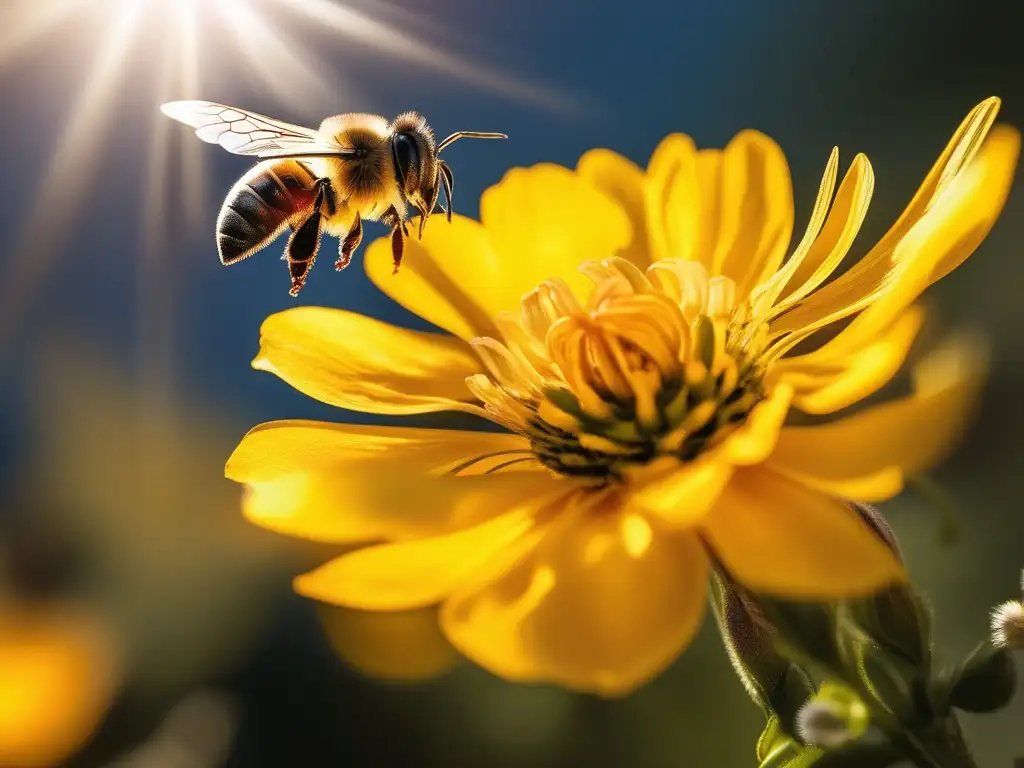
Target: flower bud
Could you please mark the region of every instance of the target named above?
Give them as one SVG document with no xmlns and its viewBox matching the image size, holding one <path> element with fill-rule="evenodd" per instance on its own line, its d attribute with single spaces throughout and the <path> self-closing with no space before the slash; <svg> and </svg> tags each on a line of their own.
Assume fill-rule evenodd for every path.
<svg viewBox="0 0 1024 768">
<path fill-rule="evenodd" d="M 866 731 L 869 721 L 868 710 L 862 701 L 854 694 L 846 689 L 836 685 L 825 683 L 814 697 L 799 710 L 796 720 L 797 734 L 806 744 L 832 749 L 843 745 L 857 738 Z"/>
<path fill-rule="evenodd" d="M 1016 688 L 1016 667 L 1013 659 L 1007 649 L 983 643 L 961 664 L 954 677 L 954 683 L 949 694 L 949 702 L 954 706 L 965 711 L 983 713 L 998 711 L 1007 705 L 1013 698 Z"/>
<path fill-rule="evenodd" d="M 898 658 L 901 663 L 914 670 L 923 671 L 929 669 L 931 653 L 930 622 L 928 611 L 922 600 L 908 584 L 897 584 L 885 588 L 873 595 L 848 601 L 849 611 L 855 621 L 873 640 Z M 887 544 L 896 556 L 903 560 L 896 536 L 880 511 L 868 505 L 851 502 L 852 507 L 866 524 Z"/>
<path fill-rule="evenodd" d="M 992 644 L 998 648 L 1010 650 L 1024 650 L 1024 605 L 1020 601 L 1012 600 L 999 605 L 992 611 L 991 618 Z"/>
<path fill-rule="evenodd" d="M 794 720 L 798 710 L 814 692 L 806 673 L 779 653 L 775 646 L 775 631 L 752 600 L 723 573 L 716 573 L 714 580 L 716 617 L 730 659 L 736 672 L 748 693 L 769 717 L 776 716 L 783 731 L 789 734 L 794 733 Z"/>
</svg>

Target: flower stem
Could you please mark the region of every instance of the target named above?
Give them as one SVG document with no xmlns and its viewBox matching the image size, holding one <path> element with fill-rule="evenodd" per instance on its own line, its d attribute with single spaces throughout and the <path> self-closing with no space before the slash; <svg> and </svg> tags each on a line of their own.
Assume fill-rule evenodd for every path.
<svg viewBox="0 0 1024 768">
<path fill-rule="evenodd" d="M 977 768 L 977 765 L 969 751 L 958 720 L 951 713 L 933 732 L 924 734 L 907 732 L 895 737 L 909 760 L 919 768 Z"/>
</svg>

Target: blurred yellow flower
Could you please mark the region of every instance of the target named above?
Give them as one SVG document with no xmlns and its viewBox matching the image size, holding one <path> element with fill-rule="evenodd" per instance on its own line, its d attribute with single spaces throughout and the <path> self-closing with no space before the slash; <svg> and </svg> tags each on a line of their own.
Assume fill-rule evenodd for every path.
<svg viewBox="0 0 1024 768">
<path fill-rule="evenodd" d="M 193 398 L 160 399 L 136 384 L 108 353 L 85 338 L 54 339 L 38 348 L 34 389 L 38 397 L 32 424 L 39 448 L 25 493 L 43 502 L 34 522 L 51 537 L 71 536 L 99 567 L 90 577 L 93 601 L 117 628 L 132 659 L 133 690 L 162 696 L 199 682 L 244 660 L 274 607 L 261 583 L 276 582 L 323 557 L 323 548 L 288 542 L 254 529 L 225 511 L 237 508 L 236 487 L 217 472 L 216 461 L 237 438 L 237 429 L 224 405 Z M 372 677 L 421 679 L 449 668 L 455 655 L 434 624 L 419 615 L 370 614 L 326 607 L 320 612 L 329 642 L 347 664 Z"/>
<path fill-rule="evenodd" d="M 645 172 L 606 149 L 586 153 L 575 171 L 548 164 L 511 171 L 481 199 L 481 223 L 459 217 L 409 243 L 402 272 L 392 277 L 387 243 L 374 243 L 365 259 L 370 277 L 387 295 L 453 335 L 410 331 L 344 311 L 306 306 L 267 318 L 254 367 L 274 373 L 311 397 L 344 408 L 389 415 L 455 410 L 477 414 L 507 429 L 500 433 L 284 421 L 262 425 L 248 433 L 227 464 L 227 476 L 249 486 L 243 510 L 250 520 L 279 532 L 333 542 L 383 542 L 346 554 L 295 581 L 300 594 L 351 608 L 391 611 L 441 604 L 441 628 L 459 650 L 491 671 L 511 680 L 552 682 L 605 695 L 625 694 L 658 673 L 689 643 L 701 622 L 711 555 L 749 589 L 792 598 L 835 598 L 866 593 L 904 576 L 889 550 L 840 499 L 876 501 L 899 493 L 904 478 L 940 460 L 960 435 L 983 376 L 984 358 L 972 344 L 950 345 L 917 367 L 912 395 L 822 424 L 784 426 L 790 409 L 830 415 L 876 392 L 900 369 L 923 319 L 916 297 L 971 254 L 998 217 L 1016 167 L 1019 133 L 993 124 L 999 103 L 993 97 L 970 112 L 900 218 L 877 244 L 845 273 L 830 280 L 863 222 L 875 180 L 867 158 L 858 154 L 836 190 L 838 155 L 831 155 L 806 232 L 790 252 L 794 201 L 786 159 L 774 141 L 755 131 L 740 132 L 724 150 L 698 150 L 688 136 L 671 135 L 658 146 Z M 802 344 L 818 331 L 851 316 L 853 321 L 826 343 Z"/>
<path fill-rule="evenodd" d="M 7 605 L 0 607 L 0 765 L 21 768 L 57 765 L 84 745 L 108 710 L 120 679 L 117 673 L 117 654 L 111 637 L 101 625 L 87 614 L 70 608 L 28 609 Z"/>
</svg>

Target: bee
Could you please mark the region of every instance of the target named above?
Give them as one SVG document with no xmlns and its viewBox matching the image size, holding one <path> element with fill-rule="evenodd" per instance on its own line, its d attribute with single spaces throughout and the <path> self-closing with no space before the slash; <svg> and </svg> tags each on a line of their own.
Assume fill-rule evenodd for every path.
<svg viewBox="0 0 1024 768">
<path fill-rule="evenodd" d="M 336 270 L 346 269 L 363 237 L 362 221 L 375 219 L 391 229 L 392 256 L 396 273 L 401 264 L 411 207 L 419 214 L 419 235 L 438 205 L 451 222 L 454 178 L 449 165 L 438 154 L 460 138 L 506 139 L 505 133 L 459 131 L 438 143 L 425 119 L 417 112 L 406 112 L 390 121 L 378 115 L 351 113 L 329 117 L 315 130 L 287 123 L 254 112 L 207 101 L 177 101 L 161 105 L 162 113 L 196 129 L 197 137 L 235 154 L 254 156 L 262 161 L 241 177 L 226 196 L 216 223 L 217 247 L 222 264 L 232 265 L 267 247 L 287 229 L 291 229 L 283 258 L 287 261 L 291 280 L 290 296 L 298 296 L 314 264 L 324 232 L 340 239 Z M 438 201 L 443 187 L 445 202 Z"/>
</svg>

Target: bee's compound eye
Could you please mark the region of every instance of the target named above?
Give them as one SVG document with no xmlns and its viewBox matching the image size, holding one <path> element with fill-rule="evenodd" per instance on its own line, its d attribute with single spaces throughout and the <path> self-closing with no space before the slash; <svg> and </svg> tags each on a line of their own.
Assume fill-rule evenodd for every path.
<svg viewBox="0 0 1024 768">
<path fill-rule="evenodd" d="M 409 177 L 418 175 L 420 159 L 417 145 L 413 137 L 404 133 L 395 135 L 393 142 L 393 150 L 396 167 L 400 181 L 404 183 Z"/>
</svg>

